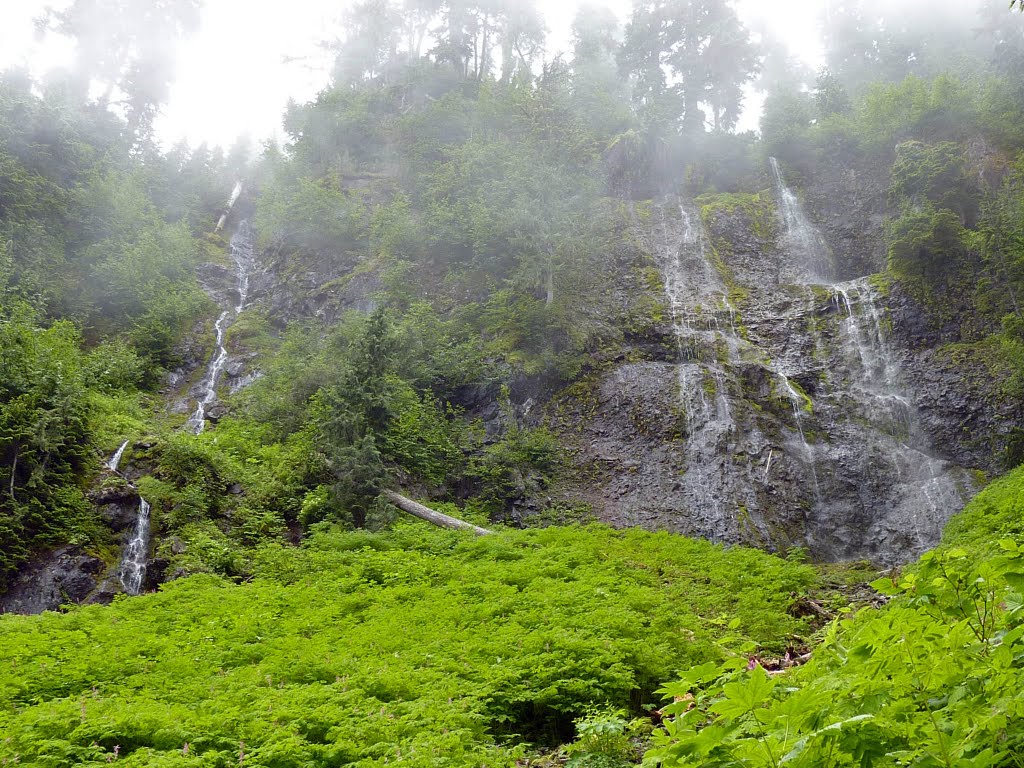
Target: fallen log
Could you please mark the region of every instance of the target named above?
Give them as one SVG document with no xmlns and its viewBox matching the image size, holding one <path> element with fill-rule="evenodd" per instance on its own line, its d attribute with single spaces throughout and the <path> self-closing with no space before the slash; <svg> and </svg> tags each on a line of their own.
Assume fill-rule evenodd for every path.
<svg viewBox="0 0 1024 768">
<path fill-rule="evenodd" d="M 452 529 L 470 531 L 479 536 L 492 534 L 493 531 L 479 527 L 467 522 L 438 512 L 389 490 L 385 490 L 381 493 L 388 501 L 401 510 L 437 526 Z"/>
</svg>

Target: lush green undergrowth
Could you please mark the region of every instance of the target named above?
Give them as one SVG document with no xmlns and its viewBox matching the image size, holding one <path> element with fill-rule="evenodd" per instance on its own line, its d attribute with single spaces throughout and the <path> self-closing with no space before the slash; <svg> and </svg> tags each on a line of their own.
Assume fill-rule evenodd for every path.
<svg viewBox="0 0 1024 768">
<path fill-rule="evenodd" d="M 794 597 L 816 581 L 813 569 L 751 550 L 718 546 L 670 535 L 592 527 L 531 530 L 476 539 L 413 523 L 386 534 L 320 532 L 301 550 L 268 545 L 260 551 L 257 580 L 239 586 L 209 575 L 166 584 L 158 594 L 38 617 L 3 616 L 0 628 L 0 762 L 49 766 L 105 763 L 113 759 L 129 765 L 270 766 L 385 765 L 511 765 L 531 747 L 571 741 L 573 721 L 595 707 L 642 711 L 658 687 L 691 665 L 723 658 L 720 644 L 727 634 L 779 651 L 808 628 L 786 612 Z"/>
<path fill-rule="evenodd" d="M 1024 536 L 1020 517 L 1024 498 L 1024 469 L 1020 469 L 985 490 L 948 526 L 944 542 L 906 572 L 875 582 L 875 587 L 893 598 L 883 609 L 867 609 L 833 625 L 809 664 L 777 679 L 739 653 L 724 664 L 710 663 L 695 667 L 661 692 L 673 700 L 663 711 L 670 716 L 646 759 L 651 765 L 672 766 L 899 766 L 1019 766 L 1024 764 Z"/>
</svg>

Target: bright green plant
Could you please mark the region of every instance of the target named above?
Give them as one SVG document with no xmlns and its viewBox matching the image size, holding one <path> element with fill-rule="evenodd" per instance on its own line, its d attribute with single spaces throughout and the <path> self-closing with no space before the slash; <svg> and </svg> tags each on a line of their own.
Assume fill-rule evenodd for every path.
<svg viewBox="0 0 1024 768">
<path fill-rule="evenodd" d="M 1024 755 L 1024 556 L 1018 542 L 1004 538 L 1000 555 L 976 561 L 960 548 L 931 552 L 897 582 L 885 578 L 874 585 L 895 599 L 882 611 L 868 611 L 833 625 L 811 664 L 777 679 L 753 661 L 738 657 L 721 666 L 711 663 L 691 669 L 681 680 L 661 690 L 674 700 L 661 711 L 669 716 L 645 762 L 666 766 L 899 766 L 998 766 L 1019 764 Z"/>
<path fill-rule="evenodd" d="M 577 739 L 565 749 L 570 758 L 566 764 L 568 768 L 626 768 L 635 764 L 638 756 L 637 737 L 649 730 L 649 721 L 642 719 L 628 720 L 625 712 L 621 710 L 594 710 L 575 722 Z"/>
<path fill-rule="evenodd" d="M 721 656 L 714 642 L 724 629 L 706 618 L 726 613 L 736 617 L 736 632 L 775 650 L 806 626 L 786 613 L 793 592 L 805 590 L 816 578 L 811 570 L 753 550 L 721 547 L 676 536 L 594 527 L 503 532 L 478 539 L 415 522 L 386 533 L 320 531 L 301 548 L 265 544 L 246 556 L 212 523 L 191 524 L 182 531 L 183 562 L 194 569 L 233 573 L 243 566 L 258 576 L 238 585 L 206 573 L 167 584 L 156 594 L 39 617 L 0 616 L 0 763 L 104 765 L 114 758 L 129 765 L 238 765 L 243 748 L 247 768 L 312 765 L 509 766 L 527 756 L 526 741 L 553 749 L 578 720 L 577 765 L 623 765 L 637 729 L 616 712 L 651 702 L 653 691 L 683 667 Z"/>
</svg>

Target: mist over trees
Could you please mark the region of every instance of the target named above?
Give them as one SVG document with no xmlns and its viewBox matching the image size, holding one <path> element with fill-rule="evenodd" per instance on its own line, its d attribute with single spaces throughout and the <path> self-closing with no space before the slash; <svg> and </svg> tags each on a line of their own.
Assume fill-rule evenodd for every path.
<svg viewBox="0 0 1024 768">
<path fill-rule="evenodd" d="M 150 132 L 158 107 L 166 101 L 174 74 L 176 43 L 198 30 L 202 0 L 162 0 L 158 2 L 137 3 L 130 0 L 75 0 L 69 6 L 59 9 L 49 8 L 37 21 L 40 30 L 48 30 L 73 38 L 75 45 L 75 55 L 71 75 L 73 84 L 85 94 L 97 89 L 100 94 L 97 101 L 101 106 L 114 105 L 124 114 L 128 131 L 140 138 Z"/>
<path fill-rule="evenodd" d="M 129 659 L 161 686 L 187 682 L 198 739 L 182 725 L 183 700 L 141 702 L 146 718 L 118 699 L 108 720 L 92 716 L 123 675 L 122 659 L 68 639 L 75 663 L 59 668 L 27 659 L 51 651 L 47 634 L 28 629 L 10 669 L 35 681 L 8 685 L 0 725 L 20 724 L 0 756 L 29 761 L 57 745 L 76 760 L 207 760 L 222 764 L 343 764 L 385 759 L 380 744 L 393 737 L 435 765 L 451 744 L 473 764 L 522 765 L 525 737 L 561 744 L 573 738 L 573 719 L 594 699 L 637 708 L 686 664 L 740 654 L 714 646 L 730 610 L 787 652 L 808 619 L 784 610 L 812 577 L 796 547 L 790 561 L 656 535 L 549 531 L 480 544 L 400 530 L 382 538 L 328 528 L 379 530 L 393 521 L 380 492 L 397 487 L 474 522 L 579 521 L 588 513 L 554 497 L 567 474 L 566 433 L 602 405 L 601 377 L 625 364 L 662 365 L 688 353 L 673 343 L 662 277 L 643 237 L 672 193 L 697 210 L 750 219 L 754 258 L 777 240 L 769 156 L 808 205 L 831 206 L 843 226 L 871 228 L 878 256 L 836 248 L 836 274 L 866 276 L 912 308 L 941 360 L 968 369 L 976 401 L 1008 411 L 1024 400 L 1024 18 L 1004 2 L 850 0 L 822 4 L 823 67 L 809 67 L 742 4 L 716 0 L 637 0 L 621 18 L 598 2 L 579 5 L 565 52 L 555 48 L 540 1 L 523 0 L 363 0 L 342 6 L 329 81 L 312 101 L 287 105 L 281 141 L 220 147 L 162 146 L 153 126 L 174 81 L 176 49 L 203 21 L 201 0 L 74 0 L 40 15 L 39 33 L 67 35 L 75 45 L 75 65 L 36 78 L 17 68 L 0 73 L 0 594 L 34 556 L 63 549 L 115 564 L 120 541 L 102 507 L 144 494 L 152 506 L 154 560 L 170 574 L 213 574 L 166 590 L 169 602 L 114 606 L 132 629 Z M 963 759 L 993 766 L 1024 737 L 985 697 L 1020 703 L 1021 599 L 987 591 L 983 633 L 949 633 L 947 619 L 965 614 L 960 586 L 977 594 L 1005 572 L 945 584 L 938 577 L 968 572 L 960 554 L 926 564 L 924 613 L 903 604 L 899 621 L 817 667 L 825 684 L 765 694 L 742 708 L 693 701 L 690 679 L 673 704 L 696 722 L 691 733 L 659 732 L 664 764 L 729 740 L 745 742 L 750 764 L 773 765 L 782 753 L 803 765 L 881 761 L 958 742 Z M 223 342 L 247 374 L 201 436 L 183 428 L 228 293 L 234 317 Z M 229 221 L 252 223 L 259 266 L 245 311 L 234 310 L 229 234 L 216 229 L 237 181 L 245 186 Z M 988 546 L 1006 531 L 1020 538 L 1020 472 L 998 507 L 978 506 Z M 917 626 L 921 664 L 940 643 L 955 694 L 907 669 L 905 626 Z M 443 641 L 406 656 L 410 609 L 447 621 Z M 223 650 L 210 643 L 209 626 L 229 594 L 243 616 Z M 253 710 L 253 689 L 264 704 L 256 762 L 231 729 Z M 624 428 L 683 450 L 686 413 L 671 411 L 671 436 L 653 435 L 640 412 Z M 360 656 L 358 677 L 348 678 L 336 651 L 350 643 L 394 664 L 380 670 Z M 892 676 L 865 682 L 849 659 L 881 649 Z M 791 409 L 759 362 L 741 361 L 787 419 Z M 190 653 L 157 657 L 149 631 L 205 655 L 198 677 Z M 780 287 L 815 301 L 815 318 L 843 311 L 814 286 Z M 1024 463 L 1024 433 L 1015 427 L 994 467 Z M 750 95 L 764 95 L 759 134 L 738 131 Z M 743 287 L 728 285 L 736 342 L 745 336 Z M 466 627 L 492 626 L 455 609 L 484 602 L 493 626 L 465 646 Z M 242 599 L 218 578 L 248 581 L 280 606 Z M 618 766 L 635 747 L 617 713 L 592 728 L 617 727 Z M 364 594 L 382 586 L 393 604 L 370 624 Z M 131 474 L 104 471 L 103 462 L 128 439 Z M 711 592 L 715 592 L 680 632 L 678 602 Z M 461 547 L 463 561 L 442 601 L 423 600 L 450 576 L 449 556 Z M 313 584 L 319 625 L 291 612 Z M 211 709 L 208 677 L 217 683 L 238 718 Z M 727 284 L 728 263 L 710 242 L 708 267 Z M 577 545 L 585 539 L 595 573 L 581 580 Z M 338 721 L 351 724 L 350 744 L 327 744 Z M 870 683 L 870 703 L 893 697 L 869 719 L 858 708 Z M 266 638 L 285 625 L 291 635 L 266 658 Z M 800 727 L 803 752 L 781 748 Z M 771 721 L 752 715 L 775 694 Z M 309 537 L 313 544 L 287 550 L 277 544 Z M 123 631 L 106 619 L 101 638 Z M 418 698 L 409 679 L 437 696 Z M 844 675 L 840 697 L 829 664 Z M 525 624 L 509 621 L 508 599 Z"/>
<path fill-rule="evenodd" d="M 617 346 L 637 318 L 625 318 L 608 289 L 610 254 L 630 252 L 620 219 L 622 202 L 684 189 L 687 193 L 749 191 L 764 186 L 764 156 L 773 153 L 804 179 L 831 158 L 895 162 L 894 145 L 911 138 L 926 143 L 913 157 L 947 165 L 950 150 L 928 147 L 978 134 L 1009 151 L 1021 145 L 1019 85 L 1011 64 L 1024 50 L 1024 20 L 993 1 L 979 4 L 849 2 L 830 5 L 822 19 L 826 67 L 813 73 L 757 22 L 748 30 L 740 10 L 721 0 L 642 0 L 622 21 L 599 3 L 579 7 L 567 51 L 553 51 L 539 4 L 504 0 L 365 0 L 345 7 L 330 82 L 312 102 L 287 107 L 284 146 L 270 145 L 251 163 L 243 141 L 228 150 L 179 145 L 161 152 L 152 125 L 173 81 L 176 44 L 198 29 L 199 0 L 77 0 L 40 16 L 39 28 L 72 37 L 76 64 L 36 82 L 16 69 L 0 75 L 0 271 L 5 329 L 13 348 L 35 337 L 36 351 L 7 359 L 2 443 L 9 569 L 38 541 L 86 525 L 84 497 L 67 483 L 88 473 L 80 444 L 100 434 L 85 415 L 100 407 L 93 394 L 131 398 L 150 391 L 182 360 L 182 343 L 212 307 L 194 278 L 194 267 L 224 251 L 211 229 L 236 178 L 246 177 L 260 248 L 282 263 L 345 281 L 352 270 L 376 275 L 388 317 L 370 326 L 347 315 L 336 329 L 296 328 L 264 344 L 281 350 L 240 411 L 260 420 L 266 438 L 286 445 L 294 472 L 269 483 L 287 486 L 292 506 L 259 509 L 262 520 L 368 519 L 376 491 L 398 476 L 477 497 L 494 514 L 513 513 L 516 499 L 555 470 L 550 436 L 517 429 L 512 416 L 502 443 L 487 446 L 460 421 L 458 403 L 470 386 L 497 387 L 524 375 L 568 381 L 587 368 L 590 354 Z M 967 208 L 895 190 L 903 215 L 890 224 L 894 268 L 933 292 L 959 274 L 933 267 L 932 252 L 997 269 L 1008 307 L 1024 289 L 1011 231 L 1016 194 L 1009 180 L 994 199 Z M 393 367 L 370 374 L 360 360 L 362 344 L 393 336 L 401 341 Z M 751 88 L 766 93 L 760 138 L 734 131 Z M 333 339 L 314 363 L 290 358 L 324 332 Z M 74 375 L 49 384 L 44 371 L 58 358 Z M 982 250 L 966 245 L 975 226 L 986 232 Z M 181 493 L 214 498 L 183 479 Z"/>
</svg>

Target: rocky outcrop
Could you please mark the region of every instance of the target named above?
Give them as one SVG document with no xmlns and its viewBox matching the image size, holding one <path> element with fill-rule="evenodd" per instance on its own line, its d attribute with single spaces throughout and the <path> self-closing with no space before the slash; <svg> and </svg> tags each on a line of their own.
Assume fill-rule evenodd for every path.
<svg viewBox="0 0 1024 768">
<path fill-rule="evenodd" d="M 122 535 L 131 530 L 135 523 L 140 498 L 137 490 L 129 484 L 120 476 L 105 477 L 102 485 L 90 495 L 90 500 L 104 524 L 117 534 Z"/>
<path fill-rule="evenodd" d="M 993 476 L 1014 466 L 1024 457 L 1018 456 L 1021 427 L 1024 423 L 1024 402 L 1010 393 L 1008 388 L 1014 372 L 998 354 L 998 345 L 991 342 L 964 343 L 957 323 L 949 327 L 937 326 L 923 307 L 905 292 L 898 283 L 889 291 L 888 304 L 896 343 L 903 352 L 902 361 L 910 379 L 915 382 L 915 401 L 921 413 L 923 426 L 937 444 L 945 446 L 950 458 L 958 464 L 979 468 Z"/>
<path fill-rule="evenodd" d="M 644 241 L 651 261 L 663 270 L 677 338 L 676 349 L 668 360 L 637 360 L 641 346 L 633 347 L 563 393 L 549 410 L 551 422 L 570 445 L 572 479 L 561 490 L 567 500 L 588 502 L 599 518 L 617 525 L 638 525 L 783 550 L 793 546 L 807 547 L 816 558 L 829 560 L 867 557 L 882 562 L 905 562 L 937 541 L 941 527 L 972 492 L 971 457 L 948 449 L 929 418 L 907 347 L 891 327 L 899 318 L 889 313 L 886 292 L 867 278 L 828 285 L 809 284 L 792 238 L 784 238 L 771 191 L 749 196 L 709 196 L 698 200 L 706 232 L 694 235 L 691 203 L 665 200 L 637 223 L 650 229 Z"/>
<path fill-rule="evenodd" d="M 313 319 L 328 326 L 334 323 L 347 311 L 354 310 L 368 313 L 373 311 L 377 303 L 376 295 L 383 289 L 380 274 L 374 270 L 358 269 L 362 254 L 332 253 L 297 255 L 285 249 L 279 247 L 269 249 L 264 255 L 266 267 L 253 276 L 253 299 L 261 304 L 273 324 L 281 329 L 295 319 Z"/>
<path fill-rule="evenodd" d="M 116 595 L 125 592 L 119 576 L 120 562 L 107 562 L 99 556 L 78 546 L 70 545 L 34 554 L 11 581 L 7 590 L 0 595 L 0 612 L 33 614 L 75 604 L 109 603 Z M 106 467 L 94 478 L 92 490 L 87 494 L 97 522 L 110 531 L 109 542 L 120 553 L 131 538 L 137 525 L 141 499 L 131 481 L 152 471 L 145 453 L 154 445 L 136 440 L 121 461 L 116 472 Z M 155 588 L 157 582 L 150 578 L 146 588 Z"/>
<path fill-rule="evenodd" d="M 108 602 L 114 593 L 102 594 L 101 586 L 107 578 L 109 569 L 105 561 L 86 553 L 79 547 L 65 546 L 36 557 L 14 578 L 6 592 L 0 595 L 0 613 L 38 614 L 50 610 L 58 610 L 62 605 L 90 602 Z"/>
</svg>

